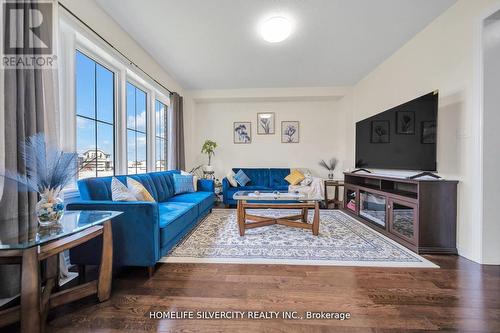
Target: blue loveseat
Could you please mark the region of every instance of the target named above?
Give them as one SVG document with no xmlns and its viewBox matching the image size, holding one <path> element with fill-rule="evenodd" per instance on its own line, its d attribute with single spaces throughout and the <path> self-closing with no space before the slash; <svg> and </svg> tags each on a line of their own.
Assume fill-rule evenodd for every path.
<svg viewBox="0 0 500 333">
<path fill-rule="evenodd" d="M 127 176 L 141 182 L 157 202 L 113 202 L 111 198 L 111 177 L 92 178 L 80 180 L 78 184 L 81 200 L 69 203 L 65 209 L 70 210 L 100 210 L 123 211 L 124 213 L 113 220 L 112 228 L 114 253 L 113 257 L 115 266 L 136 266 L 153 267 L 161 257 L 171 249 L 204 217 L 212 210 L 215 201 L 213 180 L 198 180 L 198 192 L 174 195 L 173 174 L 180 171 L 174 171 L 157 172 Z M 70 259 L 73 264 L 82 265 L 94 265 L 100 263 L 101 240 L 97 239 L 76 247 L 70 251 Z M 122 183 L 126 184 L 126 176 L 116 176 Z"/>
<path fill-rule="evenodd" d="M 291 170 L 288 168 L 232 168 L 233 172 L 236 173 L 241 169 L 250 178 L 250 182 L 244 186 L 232 187 L 226 177 L 222 179 L 223 192 L 223 201 L 226 206 L 233 206 L 238 203 L 233 198 L 234 193 L 238 191 L 280 191 L 284 192 L 288 191 L 289 184 L 284 178 L 289 175 Z"/>
</svg>

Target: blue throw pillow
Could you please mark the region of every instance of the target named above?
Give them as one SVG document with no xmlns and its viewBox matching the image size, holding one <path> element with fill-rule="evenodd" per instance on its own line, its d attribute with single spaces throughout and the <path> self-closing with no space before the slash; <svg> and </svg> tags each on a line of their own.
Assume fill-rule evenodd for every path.
<svg viewBox="0 0 500 333">
<path fill-rule="evenodd" d="M 189 175 L 173 174 L 174 185 L 174 189 L 176 196 L 177 194 L 195 192 L 194 187 L 193 180 L 193 176 Z"/>
<path fill-rule="evenodd" d="M 249 181 L 250 183 L 250 178 L 240 169 L 236 174 L 234 177 L 236 181 L 240 186 L 245 186 Z"/>
</svg>

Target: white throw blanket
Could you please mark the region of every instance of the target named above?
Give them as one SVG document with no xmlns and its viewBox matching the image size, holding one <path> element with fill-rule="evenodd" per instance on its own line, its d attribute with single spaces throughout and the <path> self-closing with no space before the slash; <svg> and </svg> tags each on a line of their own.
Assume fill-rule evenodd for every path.
<svg viewBox="0 0 500 333">
<path fill-rule="evenodd" d="M 323 182 L 321 178 L 316 177 L 312 177 L 312 181 L 310 185 L 306 186 L 302 185 L 289 185 L 289 192 L 293 192 L 296 191 L 314 199 L 324 200 L 324 191 Z"/>
</svg>

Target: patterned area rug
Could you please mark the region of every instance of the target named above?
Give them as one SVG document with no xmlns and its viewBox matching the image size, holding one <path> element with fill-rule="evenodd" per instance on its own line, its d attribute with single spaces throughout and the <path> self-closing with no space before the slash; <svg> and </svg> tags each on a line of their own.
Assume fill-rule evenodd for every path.
<svg viewBox="0 0 500 333">
<path fill-rule="evenodd" d="M 339 210 L 321 210 L 319 236 L 313 236 L 310 230 L 274 225 L 246 230 L 245 236 L 240 237 L 236 220 L 236 211 L 228 209 L 214 209 L 185 239 L 166 256 L 159 261 L 163 262 L 192 263 L 192 262 L 205 263 L 278 264 L 311 265 L 376 266 L 381 267 L 423 267 L 430 268 L 438 266 L 357 221 Z M 249 214 L 269 216 L 281 216 L 298 214 L 298 211 L 288 210 L 262 209 L 264 210 L 248 210 Z M 308 223 L 312 223 L 312 212 L 310 212 Z"/>
</svg>

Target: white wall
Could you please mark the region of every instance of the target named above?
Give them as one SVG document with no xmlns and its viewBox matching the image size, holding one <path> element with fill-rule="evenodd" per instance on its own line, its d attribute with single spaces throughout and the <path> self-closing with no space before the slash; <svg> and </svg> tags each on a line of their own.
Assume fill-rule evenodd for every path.
<svg viewBox="0 0 500 333">
<path fill-rule="evenodd" d="M 482 250 L 483 254 L 483 261 L 487 263 L 493 263 L 497 260 L 500 253 L 500 211 L 497 206 L 500 190 L 500 176 L 499 172 L 500 162 L 500 156 L 499 152 L 500 144 L 500 132 L 498 129 L 500 122 L 500 10 L 497 15 L 492 19 L 486 21 L 483 34 L 484 66 L 484 104 L 483 133 L 483 246 Z"/>
<path fill-rule="evenodd" d="M 284 96 L 274 98 L 257 96 L 265 94 L 257 94 L 249 99 L 241 100 L 220 100 L 220 97 L 213 101 L 198 102 L 194 104 L 192 135 L 192 143 L 188 155 L 188 167 L 206 163 L 206 157 L 200 153 L 201 146 L 206 139 L 216 140 L 218 147 L 212 163 L 216 170 L 216 175 L 222 177 L 233 167 L 291 167 L 310 168 L 315 175 L 327 177 L 327 173 L 318 166 L 319 160 L 336 157 L 339 161 L 335 176 L 341 177 L 345 158 L 345 122 L 344 115 L 339 108 L 338 102 L 332 98 Z M 281 121 L 292 120 L 300 121 L 300 142 L 296 144 L 281 143 Z M 234 121 L 248 121 L 252 123 L 252 144 L 233 144 L 233 125 Z M 257 112 L 274 112 L 276 118 L 275 135 L 257 135 Z M 228 96 L 233 94 L 226 93 L 219 96 Z"/>
<path fill-rule="evenodd" d="M 482 13 L 495 4 L 498 0 L 460 0 L 356 85 L 352 90 L 341 102 L 341 107 L 353 117 L 348 123 L 347 149 L 350 167 L 354 166 L 354 122 L 439 88 L 438 149 L 438 171 L 443 177 L 459 180 L 458 209 L 458 248 L 460 255 L 482 263 L 485 259 L 482 249 L 483 237 L 481 226 L 481 217 L 479 175 L 478 161 L 480 157 L 479 144 L 480 140 L 478 99 L 475 93 L 475 51 L 478 44 L 477 26 Z M 495 261 L 500 262 L 500 253 L 494 253 Z"/>
</svg>

